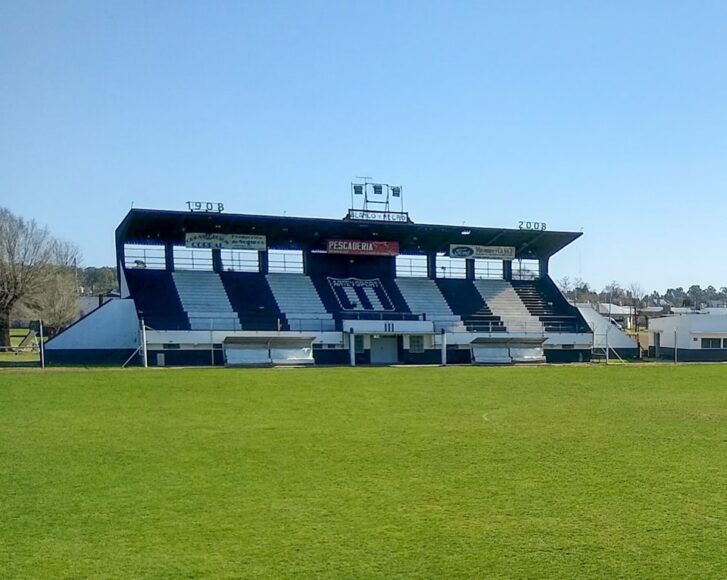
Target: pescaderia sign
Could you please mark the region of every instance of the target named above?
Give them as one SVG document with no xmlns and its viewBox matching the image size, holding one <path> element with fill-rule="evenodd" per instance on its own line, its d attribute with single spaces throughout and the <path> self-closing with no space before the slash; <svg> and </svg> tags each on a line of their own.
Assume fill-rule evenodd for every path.
<svg viewBox="0 0 727 580">
<path fill-rule="evenodd" d="M 266 240 L 266 236 L 262 235 L 228 234 L 212 233 L 185 233 L 185 246 L 189 248 L 224 249 L 255 250 L 262 251 L 267 249 Z"/>
<path fill-rule="evenodd" d="M 396 241 L 370 241 L 342 239 L 332 239 L 327 241 L 327 252 L 333 254 L 347 254 L 360 255 L 383 256 L 395 256 L 399 254 L 399 243 Z"/>
<path fill-rule="evenodd" d="M 451 244 L 449 254 L 453 258 L 478 259 L 494 259 L 511 260 L 515 259 L 516 252 L 515 247 L 507 246 L 487 246 L 477 245 Z"/>
</svg>

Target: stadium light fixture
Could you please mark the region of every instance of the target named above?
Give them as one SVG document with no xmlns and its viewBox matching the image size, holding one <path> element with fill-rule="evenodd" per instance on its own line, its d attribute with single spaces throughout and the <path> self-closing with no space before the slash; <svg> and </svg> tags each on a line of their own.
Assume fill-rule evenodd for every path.
<svg viewBox="0 0 727 580">
<path fill-rule="evenodd" d="M 383 191 L 382 185 L 380 184 L 373 184 L 373 193 L 376 195 L 382 195 Z"/>
</svg>

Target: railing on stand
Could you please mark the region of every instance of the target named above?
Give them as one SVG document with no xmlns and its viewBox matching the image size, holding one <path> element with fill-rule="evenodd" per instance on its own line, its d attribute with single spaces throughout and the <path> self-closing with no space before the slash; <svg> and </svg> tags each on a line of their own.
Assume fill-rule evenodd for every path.
<svg viewBox="0 0 727 580">
<path fill-rule="evenodd" d="M 428 274 L 426 258 L 425 256 L 412 256 L 400 255 L 396 257 L 396 277 L 426 278 Z"/>
<path fill-rule="evenodd" d="M 287 319 L 289 330 L 291 331 L 304 332 L 319 332 L 336 331 L 336 321 L 332 319 L 308 318 L 289 318 Z"/>
<path fill-rule="evenodd" d="M 166 268 L 166 263 L 164 250 L 164 246 L 128 244 L 124 246 L 124 267 L 127 269 L 149 269 L 162 270 Z"/>
</svg>

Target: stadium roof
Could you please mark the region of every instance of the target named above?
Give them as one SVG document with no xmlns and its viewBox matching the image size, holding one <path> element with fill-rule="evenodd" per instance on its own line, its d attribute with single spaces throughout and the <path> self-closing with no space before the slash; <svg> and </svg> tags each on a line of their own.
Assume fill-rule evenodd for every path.
<svg viewBox="0 0 727 580">
<path fill-rule="evenodd" d="M 326 239 L 346 239 L 399 241 L 401 253 L 447 252 L 450 244 L 460 244 L 515 247 L 517 258 L 548 258 L 582 235 L 578 232 L 543 231 L 410 223 L 257 215 L 138 209 L 131 209 L 115 232 L 117 243 L 150 244 L 171 243 L 184 246 L 186 232 L 233 234 L 247 234 L 266 235 L 268 247 L 279 249 L 324 249 Z"/>
</svg>

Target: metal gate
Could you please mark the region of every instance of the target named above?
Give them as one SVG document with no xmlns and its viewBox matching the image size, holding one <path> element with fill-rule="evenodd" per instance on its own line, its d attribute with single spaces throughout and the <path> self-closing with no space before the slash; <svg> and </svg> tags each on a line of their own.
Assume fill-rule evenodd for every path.
<svg viewBox="0 0 727 580">
<path fill-rule="evenodd" d="M 398 344 L 397 337 L 393 336 L 372 336 L 371 341 L 371 364 L 394 364 L 398 362 Z"/>
</svg>

